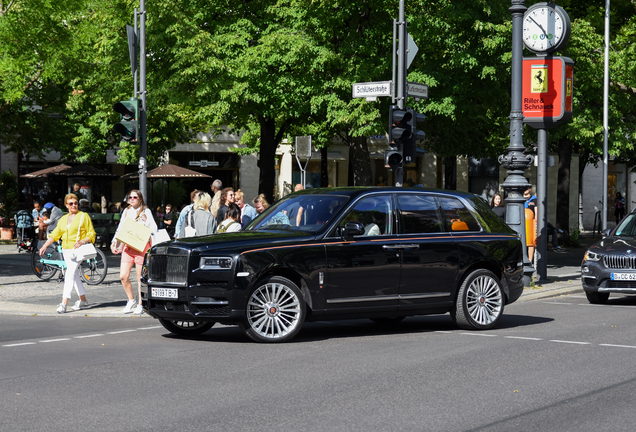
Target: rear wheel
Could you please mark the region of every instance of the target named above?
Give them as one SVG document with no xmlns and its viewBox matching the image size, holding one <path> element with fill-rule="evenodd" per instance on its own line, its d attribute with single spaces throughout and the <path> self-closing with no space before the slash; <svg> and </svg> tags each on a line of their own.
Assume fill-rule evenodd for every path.
<svg viewBox="0 0 636 432">
<path fill-rule="evenodd" d="M 608 301 L 610 293 L 587 292 L 586 291 L 586 296 L 590 304 L 604 304 Z"/>
<path fill-rule="evenodd" d="M 497 277 L 491 272 L 484 269 L 472 271 L 463 282 L 460 288 L 454 309 L 451 314 L 455 322 L 460 328 L 469 329 L 486 330 L 494 327 L 503 314 L 504 306 L 504 297 L 501 285 Z"/>
<path fill-rule="evenodd" d="M 95 285 L 101 283 L 105 278 L 107 274 L 108 266 L 105 255 L 100 249 L 96 248 L 97 254 L 95 258 L 92 258 L 82 261 L 79 266 L 79 272 L 83 281 L 90 285 Z"/>
<path fill-rule="evenodd" d="M 187 321 L 183 321 L 177 320 L 173 321 L 164 319 L 159 319 L 160 323 L 170 332 L 181 336 L 192 336 L 199 335 L 209 330 L 214 326 L 215 322 Z"/>
<path fill-rule="evenodd" d="M 279 276 L 275 276 L 262 280 L 249 297 L 246 308 L 246 316 L 240 326 L 244 333 L 251 339 L 257 342 L 284 342 L 292 339 L 300 330 L 305 319 L 306 313 L 305 302 L 298 287 L 290 280 Z"/>
<path fill-rule="evenodd" d="M 34 274 L 39 278 L 45 281 L 51 279 L 55 275 L 57 271 L 57 267 L 42 263 L 41 260 L 38 249 L 34 248 L 32 251 L 31 262 L 31 267 Z"/>
</svg>

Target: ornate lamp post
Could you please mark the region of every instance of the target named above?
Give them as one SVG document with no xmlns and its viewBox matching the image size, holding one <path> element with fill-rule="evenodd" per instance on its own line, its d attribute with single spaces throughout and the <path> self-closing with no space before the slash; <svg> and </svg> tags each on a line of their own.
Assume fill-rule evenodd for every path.
<svg viewBox="0 0 636 432">
<path fill-rule="evenodd" d="M 509 10 L 512 15 L 512 77 L 510 125 L 510 144 L 507 149 L 508 153 L 499 157 L 499 162 L 507 171 L 507 177 L 502 186 L 507 195 L 506 200 L 506 223 L 518 233 L 522 241 L 524 254 L 524 265 L 525 285 L 529 286 L 534 269 L 528 258 L 526 243 L 525 226 L 525 217 L 523 192 L 530 186 L 525 177 L 525 170 L 533 163 L 533 156 L 524 154 L 523 135 L 522 86 L 522 61 L 523 49 L 522 34 L 523 16 L 526 9 L 524 0 L 511 0 L 512 5 Z"/>
</svg>

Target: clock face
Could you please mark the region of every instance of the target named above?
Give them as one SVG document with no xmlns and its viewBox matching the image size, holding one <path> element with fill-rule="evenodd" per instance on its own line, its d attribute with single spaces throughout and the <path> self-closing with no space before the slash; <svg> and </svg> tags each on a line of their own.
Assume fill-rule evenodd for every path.
<svg viewBox="0 0 636 432">
<path fill-rule="evenodd" d="M 523 24 L 523 41 L 527 48 L 535 52 L 547 52 L 554 51 L 565 42 L 566 34 L 569 34 L 569 21 L 564 13 L 548 5 L 543 4 L 539 4 L 528 9 L 524 15 Z"/>
</svg>

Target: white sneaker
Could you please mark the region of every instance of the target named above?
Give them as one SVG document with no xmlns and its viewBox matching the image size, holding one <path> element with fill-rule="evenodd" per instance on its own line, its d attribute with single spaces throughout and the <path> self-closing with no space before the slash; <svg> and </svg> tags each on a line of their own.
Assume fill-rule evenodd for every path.
<svg viewBox="0 0 636 432">
<path fill-rule="evenodd" d="M 131 299 L 133 300 L 128 300 L 126 305 L 122 312 L 123 313 L 125 314 L 132 313 L 135 308 L 137 305 L 137 303 L 135 299 Z"/>
<path fill-rule="evenodd" d="M 64 303 L 60 303 L 56 309 L 57 313 L 61 314 L 66 312 L 66 305 Z"/>
<path fill-rule="evenodd" d="M 144 313 L 143 306 L 140 304 L 138 304 L 133 312 L 133 314 L 140 314 Z"/>
<path fill-rule="evenodd" d="M 72 307 L 73 310 L 76 311 L 83 309 L 86 309 L 88 306 L 88 302 L 86 301 L 78 300 Z"/>
</svg>

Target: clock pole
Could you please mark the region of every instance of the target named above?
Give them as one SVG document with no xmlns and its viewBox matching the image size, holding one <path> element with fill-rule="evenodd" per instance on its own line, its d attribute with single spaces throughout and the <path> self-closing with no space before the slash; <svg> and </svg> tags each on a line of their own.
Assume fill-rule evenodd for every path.
<svg viewBox="0 0 636 432">
<path fill-rule="evenodd" d="M 525 213 L 523 193 L 530 185 L 525 177 L 525 171 L 533 162 L 533 155 L 526 155 L 523 143 L 522 79 L 522 62 L 523 48 L 522 35 L 523 17 L 526 10 L 525 0 L 511 0 L 512 7 L 508 9 L 512 15 L 512 71 L 510 127 L 510 143 L 507 149 L 508 153 L 499 157 L 499 162 L 507 171 L 507 177 L 501 186 L 507 194 L 506 201 L 506 223 L 519 234 L 523 246 L 524 280 L 525 286 L 529 286 L 534 269 L 528 257 L 526 242 Z"/>
</svg>

